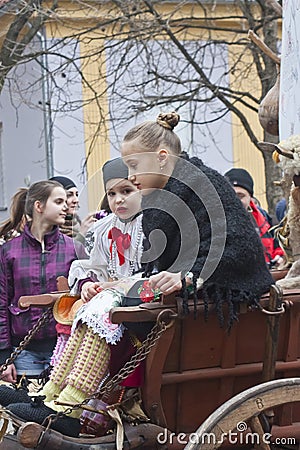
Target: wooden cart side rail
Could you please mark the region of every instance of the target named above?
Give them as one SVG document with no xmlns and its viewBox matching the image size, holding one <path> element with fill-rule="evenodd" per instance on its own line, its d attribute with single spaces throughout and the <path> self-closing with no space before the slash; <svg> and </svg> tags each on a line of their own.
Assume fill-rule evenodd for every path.
<svg viewBox="0 0 300 450">
<path fill-rule="evenodd" d="M 143 303 L 137 306 L 131 307 L 119 307 L 113 308 L 110 312 L 110 318 L 113 323 L 119 324 L 123 322 L 147 322 L 155 320 L 160 312 L 165 309 L 173 309 L 175 313 L 179 314 L 179 318 L 183 319 L 187 317 L 181 315 L 181 305 L 182 299 L 177 295 L 173 295 L 169 296 L 162 296 L 161 302 Z M 292 306 L 293 301 L 300 303 L 300 291 L 295 289 L 290 290 L 285 290 L 283 293 L 283 302 L 286 302 L 286 306 Z M 263 308 L 267 308 L 269 303 L 269 293 L 262 295 L 260 302 L 260 306 Z M 204 312 L 204 304 L 200 299 L 197 305 L 197 312 L 202 315 Z M 193 300 L 189 300 L 189 307 L 190 311 L 193 311 L 194 305 Z M 250 311 L 242 305 L 241 310 L 241 314 Z M 213 310 L 213 303 L 209 307 L 209 311 Z"/>
<path fill-rule="evenodd" d="M 258 363 L 240 364 L 234 367 L 228 368 L 224 368 L 216 367 L 182 371 L 184 372 L 175 372 L 163 373 L 161 384 L 163 385 L 184 383 L 198 380 L 208 380 L 242 376 L 254 374 L 261 374 L 263 365 L 263 362 Z M 277 361 L 275 366 L 276 372 L 280 373 L 284 372 L 288 378 L 288 372 L 294 372 L 300 369 L 300 357 L 297 360 L 289 362 L 281 361 Z"/>
<path fill-rule="evenodd" d="M 43 307 L 50 306 L 55 303 L 56 299 L 62 294 L 69 293 L 69 289 L 67 277 L 62 276 L 57 277 L 57 291 L 49 293 L 39 295 L 31 296 L 21 296 L 19 300 L 19 306 L 22 308 L 26 308 L 32 306 L 38 306 Z M 161 303 L 165 305 L 171 305 L 176 303 L 175 297 L 176 298 L 175 294 L 168 296 L 163 296 Z M 288 271 L 282 270 L 271 271 L 273 276 L 274 281 L 283 278 Z M 298 292 L 295 290 L 290 290 L 292 291 L 287 291 L 287 295 Z M 265 297 L 263 295 L 262 299 Z M 265 296 L 268 297 L 268 294 Z"/>
</svg>

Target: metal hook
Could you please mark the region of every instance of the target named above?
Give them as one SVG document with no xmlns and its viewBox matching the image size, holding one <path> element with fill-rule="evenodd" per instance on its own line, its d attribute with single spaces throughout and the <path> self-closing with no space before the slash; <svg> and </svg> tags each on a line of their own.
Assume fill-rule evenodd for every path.
<svg viewBox="0 0 300 450">
<path fill-rule="evenodd" d="M 173 326 L 175 322 L 175 319 L 179 316 L 173 310 L 169 309 L 165 309 L 160 312 L 157 317 L 157 323 L 164 324 L 166 328 L 167 329 Z"/>
</svg>

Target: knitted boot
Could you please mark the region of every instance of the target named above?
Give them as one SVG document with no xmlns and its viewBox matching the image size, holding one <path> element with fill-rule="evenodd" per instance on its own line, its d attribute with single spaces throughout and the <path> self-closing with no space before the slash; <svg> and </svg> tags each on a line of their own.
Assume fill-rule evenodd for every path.
<svg viewBox="0 0 300 450">
<path fill-rule="evenodd" d="M 11 404 L 7 406 L 7 410 L 11 412 L 15 416 L 20 419 L 27 422 L 35 422 L 41 424 L 43 424 L 45 420 L 48 416 L 56 413 L 56 411 L 49 408 L 42 403 L 38 404 L 32 402 L 30 403 L 19 403 Z M 59 432 L 65 435 L 73 437 L 78 437 L 80 431 L 81 425 L 78 419 L 67 416 L 64 416 L 52 422 L 50 427 Z"/>
<path fill-rule="evenodd" d="M 0 388 L 0 405 L 4 406 L 4 407 L 12 403 L 29 403 L 31 402 L 31 398 L 26 391 L 22 388 L 19 389 L 5 385 L 1 385 Z"/>
<path fill-rule="evenodd" d="M 84 338 L 79 349 L 71 371 L 66 380 L 66 385 L 55 401 L 60 402 L 80 403 L 91 394 L 95 392 L 99 386 L 100 382 L 107 373 L 110 359 L 110 350 L 105 340 L 93 332 L 90 328 L 86 327 Z M 53 400 L 44 402 L 46 406 L 58 411 L 64 411 L 66 406 L 56 405 Z M 83 409 L 76 409 L 69 416 L 76 418 L 80 417 Z"/>
<path fill-rule="evenodd" d="M 66 378 L 68 374 L 72 369 L 73 364 L 77 357 L 77 352 L 81 345 L 87 329 L 86 325 L 82 324 L 77 327 L 74 332 L 70 337 L 60 358 L 58 365 L 54 367 L 50 375 L 50 379 L 45 385 L 39 395 L 46 395 L 46 401 L 50 401 L 57 397 L 57 396 L 66 385 Z"/>
<path fill-rule="evenodd" d="M 85 331 L 85 335 L 75 361 L 74 362 L 72 370 L 66 378 L 66 384 L 73 386 L 88 395 L 96 391 L 105 375 L 107 374 L 110 360 L 110 349 L 104 338 L 102 338 L 90 328 L 86 327 Z"/>
<path fill-rule="evenodd" d="M 62 389 L 60 385 L 56 384 L 51 380 L 49 380 L 44 386 L 40 393 L 40 395 L 44 395 L 46 397 L 44 402 L 49 401 L 56 399 L 59 395 L 61 393 Z"/>
<path fill-rule="evenodd" d="M 63 412 L 69 407 L 65 405 L 58 405 L 54 402 L 65 402 L 74 404 L 78 403 L 82 403 L 82 401 L 86 398 L 86 394 L 79 390 L 69 385 L 65 387 L 56 400 L 53 400 L 49 402 L 45 401 L 44 404 L 48 407 L 56 411 Z M 82 415 L 82 409 L 81 408 L 74 410 L 68 415 L 69 417 L 78 418 Z"/>
<path fill-rule="evenodd" d="M 63 354 L 66 345 L 70 336 L 66 334 L 62 333 L 60 333 L 57 337 L 57 342 L 55 347 L 53 351 L 52 358 L 51 356 L 50 364 L 52 367 L 56 367 L 58 364 L 60 359 Z"/>
</svg>

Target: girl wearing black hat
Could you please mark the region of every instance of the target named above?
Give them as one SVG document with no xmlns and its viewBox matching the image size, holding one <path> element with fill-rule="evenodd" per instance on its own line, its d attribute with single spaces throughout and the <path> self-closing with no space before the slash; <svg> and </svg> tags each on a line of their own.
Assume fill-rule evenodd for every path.
<svg viewBox="0 0 300 450">
<path fill-rule="evenodd" d="M 60 228 L 61 232 L 75 239 L 84 244 L 85 244 L 85 237 L 87 232 L 96 220 L 94 212 L 89 214 L 81 221 L 77 213 L 79 206 L 78 191 L 77 187 L 73 181 L 67 177 L 61 176 L 55 176 L 49 179 L 59 182 L 63 186 L 67 193 L 67 203 L 68 209 L 66 217 L 65 222 Z"/>
</svg>

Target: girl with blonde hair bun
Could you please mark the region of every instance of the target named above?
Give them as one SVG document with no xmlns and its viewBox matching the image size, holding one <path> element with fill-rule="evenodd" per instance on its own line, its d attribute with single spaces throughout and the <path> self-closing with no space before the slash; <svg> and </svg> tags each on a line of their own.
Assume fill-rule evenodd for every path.
<svg viewBox="0 0 300 450">
<path fill-rule="evenodd" d="M 191 157 L 182 150 L 180 140 L 173 130 L 181 118 L 175 111 L 167 114 L 159 114 L 156 121 L 142 123 L 134 127 L 125 135 L 122 145 L 122 157 L 129 170 L 129 179 L 142 191 L 143 230 L 150 247 L 152 259 L 147 255 L 146 275 L 150 277 L 150 286 L 166 294 L 183 289 L 184 309 L 188 313 L 187 302 L 186 284 L 191 282 L 194 286 L 194 302 L 201 296 L 208 309 L 208 300 L 215 304 L 221 324 L 223 323 L 223 306 L 227 305 L 229 312 L 229 327 L 237 317 L 240 303 L 245 302 L 249 305 L 257 305 L 262 294 L 268 291 L 273 281 L 265 263 L 261 241 L 229 182 L 215 170 L 207 166 L 198 157 Z"/>
</svg>

